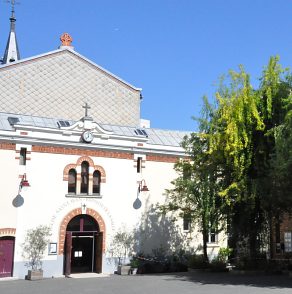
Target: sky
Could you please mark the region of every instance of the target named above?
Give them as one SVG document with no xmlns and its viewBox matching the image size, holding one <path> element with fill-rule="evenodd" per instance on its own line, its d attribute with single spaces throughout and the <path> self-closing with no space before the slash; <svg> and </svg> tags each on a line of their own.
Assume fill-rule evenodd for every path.
<svg viewBox="0 0 292 294">
<path fill-rule="evenodd" d="M 77 52 L 136 87 L 142 88 L 143 99 L 141 105 L 141 117 L 151 121 L 151 127 L 164 129 L 196 131 L 196 124 L 191 116 L 199 116 L 202 104 L 202 98 L 205 94 L 212 100 L 220 77 L 231 69 L 236 70 L 241 63 L 251 76 L 252 84 L 256 86 L 264 66 L 267 64 L 270 56 L 279 55 L 281 64 L 285 67 L 292 67 L 292 0 L 86 0 L 20 0 L 16 7 L 16 31 L 21 58 L 30 57 L 57 49 L 60 44 L 60 35 L 67 31 L 73 38 L 73 46 Z M 10 4 L 0 0 L 0 56 L 4 54 L 9 30 Z"/>
</svg>

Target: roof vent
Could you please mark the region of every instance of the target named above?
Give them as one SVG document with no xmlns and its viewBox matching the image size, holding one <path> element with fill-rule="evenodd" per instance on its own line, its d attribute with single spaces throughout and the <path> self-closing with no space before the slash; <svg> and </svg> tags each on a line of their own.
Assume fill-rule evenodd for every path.
<svg viewBox="0 0 292 294">
<path fill-rule="evenodd" d="M 148 136 L 147 132 L 143 129 L 135 129 L 134 131 L 136 135 L 139 135 L 148 137 Z"/>
<path fill-rule="evenodd" d="M 67 121 L 59 120 L 57 123 L 59 128 L 64 127 L 69 127 L 70 125 L 71 124 Z"/>
<path fill-rule="evenodd" d="M 8 120 L 9 124 L 13 126 L 14 125 L 20 122 L 19 118 L 15 117 L 8 117 Z"/>
</svg>

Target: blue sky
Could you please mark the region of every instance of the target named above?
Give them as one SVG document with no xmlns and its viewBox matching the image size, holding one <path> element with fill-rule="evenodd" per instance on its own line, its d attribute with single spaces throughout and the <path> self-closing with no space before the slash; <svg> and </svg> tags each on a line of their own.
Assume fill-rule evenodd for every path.
<svg viewBox="0 0 292 294">
<path fill-rule="evenodd" d="M 128 82 L 143 89 L 143 99 L 141 107 L 141 117 L 151 120 L 151 126 L 156 128 L 186 130 L 196 130 L 196 125 L 190 117 L 199 115 L 201 107 L 201 97 L 206 94 L 211 98 L 216 89 L 216 83 L 221 75 L 227 73 L 229 69 L 237 69 L 239 64 L 243 64 L 252 77 L 254 85 L 270 56 L 278 54 L 282 65 L 288 67 L 292 65 L 292 0 L 115 0 L 89 0 L 85 1 L 69 0 L 21 0 L 20 5 L 16 5 L 16 30 L 21 56 L 25 58 L 57 49 L 60 43 L 59 36 L 64 32 L 70 33 L 74 39 L 73 44 L 76 51 Z M 0 1 L 0 51 L 3 55 L 9 30 L 10 5 Z"/>
</svg>

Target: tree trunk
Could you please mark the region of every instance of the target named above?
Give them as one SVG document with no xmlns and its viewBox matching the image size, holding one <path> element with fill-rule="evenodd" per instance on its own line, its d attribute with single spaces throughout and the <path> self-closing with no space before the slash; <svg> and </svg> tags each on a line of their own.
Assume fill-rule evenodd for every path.
<svg viewBox="0 0 292 294">
<path fill-rule="evenodd" d="M 207 263 L 209 262 L 208 257 L 207 250 L 208 234 L 208 230 L 205 228 L 203 228 L 203 233 L 202 231 L 203 237 L 203 253 L 204 259 Z"/>
</svg>

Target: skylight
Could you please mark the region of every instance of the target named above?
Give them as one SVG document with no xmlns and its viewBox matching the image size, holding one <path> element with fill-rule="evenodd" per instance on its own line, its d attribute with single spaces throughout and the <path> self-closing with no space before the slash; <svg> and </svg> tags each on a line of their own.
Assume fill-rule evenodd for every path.
<svg viewBox="0 0 292 294">
<path fill-rule="evenodd" d="M 70 125 L 70 123 L 68 121 L 60 120 L 57 122 L 59 128 L 64 127 L 69 127 Z"/>
<path fill-rule="evenodd" d="M 135 129 L 134 131 L 136 135 L 139 135 L 148 137 L 148 136 L 147 132 L 143 129 Z"/>
<path fill-rule="evenodd" d="M 20 122 L 19 118 L 15 117 L 8 117 L 8 120 L 9 124 L 13 126 L 15 124 L 19 123 Z"/>
</svg>

